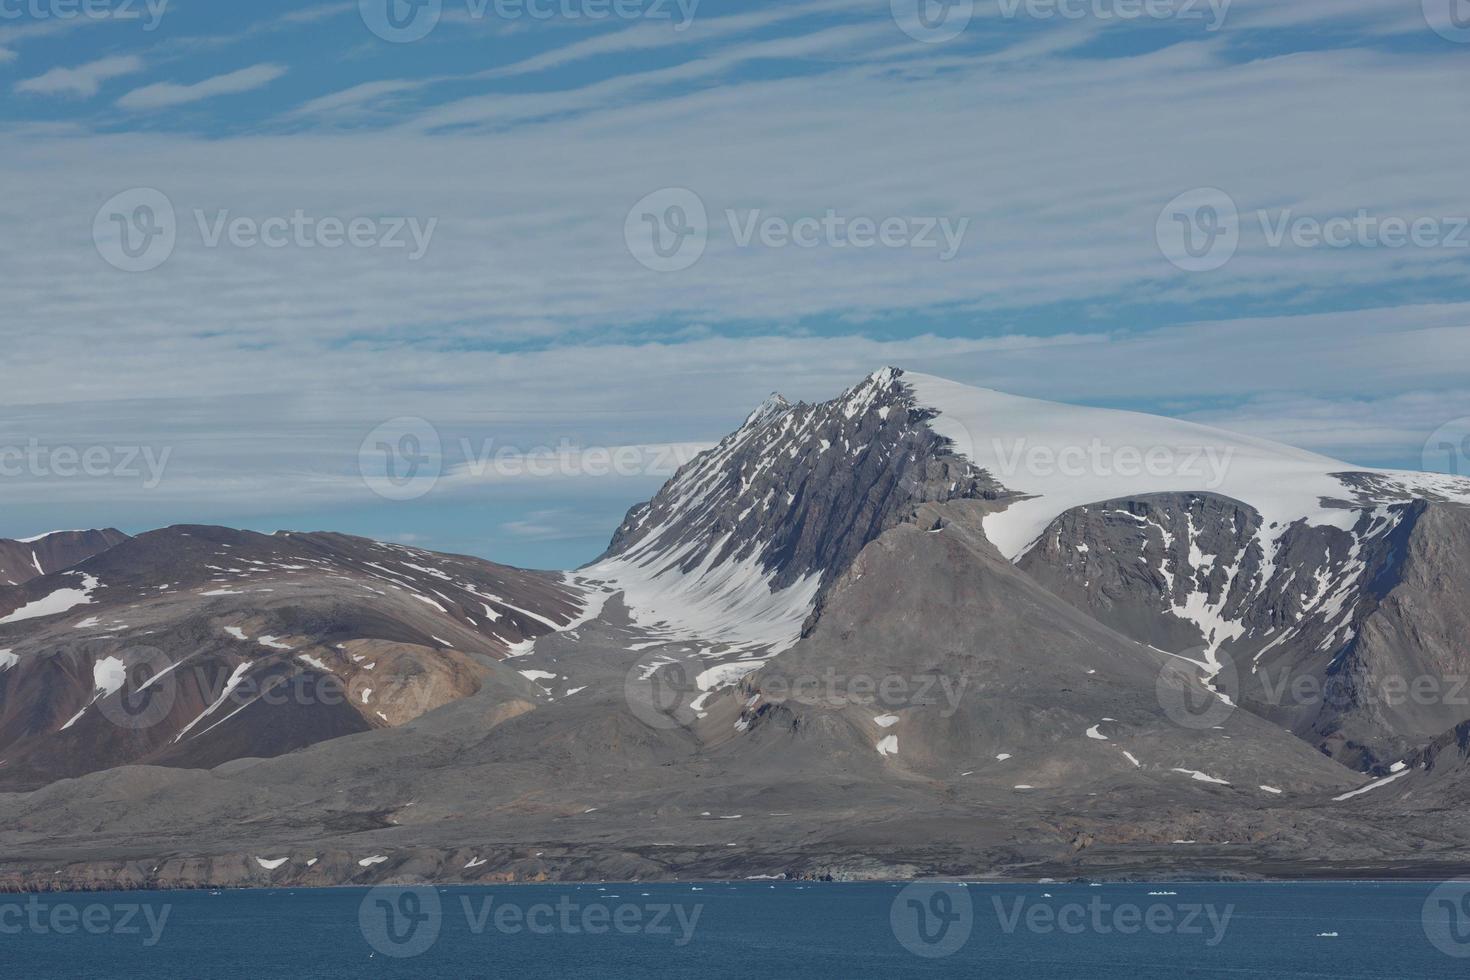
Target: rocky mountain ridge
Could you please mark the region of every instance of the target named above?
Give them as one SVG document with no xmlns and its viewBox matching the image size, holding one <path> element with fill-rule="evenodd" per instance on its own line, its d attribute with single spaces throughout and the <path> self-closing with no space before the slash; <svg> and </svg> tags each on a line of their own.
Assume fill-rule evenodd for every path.
<svg viewBox="0 0 1470 980">
<path fill-rule="evenodd" d="M 1179 421 L 1034 402 L 885 368 L 828 403 L 797 406 L 775 397 L 628 515 L 603 558 L 572 574 L 551 575 L 333 535 L 258 535 L 188 527 L 141 536 L 65 571 L 0 590 L 0 614 L 31 613 L 0 631 L 0 887 L 362 884 L 413 877 L 466 881 L 673 877 L 1156 874 L 1329 876 L 1470 866 L 1470 836 L 1451 815 L 1464 799 L 1466 709 L 1447 693 L 1461 664 L 1470 483 L 1433 475 L 1359 471 L 1336 460 Z M 225 689 L 255 677 L 334 678 L 349 694 L 340 704 L 263 705 Z M 1447 685 L 1429 704 L 1384 704 L 1385 683 L 1412 675 Z M 140 672 L 127 651 L 142 638 L 165 653 L 167 674 Z M 1329 696 L 1282 696 L 1281 678 L 1317 681 Z M 1124 473 L 1135 452 L 1171 465 Z M 75 764 L 107 739 L 128 749 Z M 172 689 L 169 712 L 149 710 Z"/>
</svg>

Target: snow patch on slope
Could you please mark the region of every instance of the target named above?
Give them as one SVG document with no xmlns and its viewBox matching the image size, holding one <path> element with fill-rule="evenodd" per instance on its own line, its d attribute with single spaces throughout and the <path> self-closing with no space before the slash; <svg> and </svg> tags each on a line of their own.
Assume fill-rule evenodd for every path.
<svg viewBox="0 0 1470 980">
<path fill-rule="evenodd" d="M 60 614 L 78 606 L 92 603 L 92 593 L 98 586 L 98 580 L 94 577 L 78 571 L 68 575 L 79 575 L 82 579 L 82 588 L 68 588 L 58 589 L 46 596 L 28 603 L 6 616 L 0 619 L 0 625 L 40 617 Z"/>
</svg>

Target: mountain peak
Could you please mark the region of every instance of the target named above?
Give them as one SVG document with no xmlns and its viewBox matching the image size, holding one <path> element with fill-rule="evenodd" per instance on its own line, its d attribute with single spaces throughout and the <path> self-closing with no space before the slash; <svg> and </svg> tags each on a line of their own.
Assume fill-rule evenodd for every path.
<svg viewBox="0 0 1470 980">
<path fill-rule="evenodd" d="M 747 417 L 742 427 L 749 427 L 760 423 L 766 420 L 782 416 L 791 409 L 792 405 L 784 396 L 777 392 L 773 392 Z"/>
</svg>

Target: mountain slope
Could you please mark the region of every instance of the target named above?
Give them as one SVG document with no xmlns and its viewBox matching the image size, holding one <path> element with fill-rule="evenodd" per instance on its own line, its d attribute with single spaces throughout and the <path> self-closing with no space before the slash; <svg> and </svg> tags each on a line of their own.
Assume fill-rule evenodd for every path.
<svg viewBox="0 0 1470 980">
<path fill-rule="evenodd" d="M 602 558 L 573 576 L 547 575 L 345 537 L 177 528 L 143 536 L 63 571 L 0 593 L 0 748 L 0 816 L 0 887 L 364 884 L 406 876 L 471 881 L 657 877 L 1164 874 L 1358 875 L 1373 870 L 1470 866 L 1470 835 L 1453 816 L 1466 754 L 1458 706 L 1388 710 L 1365 697 L 1389 675 L 1418 671 L 1448 682 L 1461 666 L 1470 484 L 1445 477 L 1357 470 L 1327 458 L 1168 419 L 1044 404 L 885 368 L 825 404 L 793 405 L 775 397 L 628 515 Z M 341 704 L 229 698 L 247 682 L 329 677 L 346 687 Z M 1279 674 L 1337 680 L 1350 696 L 1324 704 L 1271 702 Z M 169 711 L 136 730 L 117 709 L 159 680 L 176 694 Z M 167 674 L 130 675 L 137 642 L 161 649 Z"/>
<path fill-rule="evenodd" d="M 486 562 L 331 534 L 261 534 L 186 525 L 140 535 L 68 569 L 0 592 L 0 787 L 27 787 L 115 765 L 138 762 L 183 766 L 212 766 L 242 756 L 278 755 L 327 738 L 395 725 L 489 685 L 512 697 L 535 698 L 540 690 L 503 662 L 536 636 L 572 626 L 584 613 L 588 593 L 557 574 L 526 572 Z"/>
<path fill-rule="evenodd" d="M 127 536 L 114 528 L 98 530 L 57 531 L 22 540 L 0 539 L 0 586 L 22 584 L 36 577 L 61 571 L 104 551 L 126 540 Z"/>
</svg>

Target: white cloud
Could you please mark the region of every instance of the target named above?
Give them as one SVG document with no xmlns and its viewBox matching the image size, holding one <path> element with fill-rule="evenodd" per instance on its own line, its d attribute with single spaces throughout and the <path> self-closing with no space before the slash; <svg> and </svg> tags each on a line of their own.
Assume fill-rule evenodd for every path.
<svg viewBox="0 0 1470 980">
<path fill-rule="evenodd" d="M 69 95 L 81 97 L 89 97 L 97 94 L 102 83 L 108 80 L 143 71 L 144 63 L 140 57 L 128 55 L 104 58 L 73 68 L 54 68 L 41 75 L 18 82 L 15 87 L 18 92 L 48 95 Z"/>
<path fill-rule="evenodd" d="M 157 83 L 142 87 L 126 94 L 116 103 L 123 108 L 137 110 L 150 110 L 190 103 L 222 95 L 237 94 L 260 88 L 283 76 L 288 70 L 283 66 L 271 64 L 260 64 L 245 69 L 213 77 L 194 84 Z"/>
<path fill-rule="evenodd" d="M 359 110 L 371 104 L 380 103 L 389 97 L 419 90 L 431 83 L 423 80 L 393 79 L 365 83 L 310 100 L 288 113 L 292 118 Z"/>
<path fill-rule="evenodd" d="M 1188 276 L 1165 263 L 1152 237 L 1160 208 L 1183 189 L 1225 187 L 1244 211 L 1287 207 L 1313 214 L 1462 214 L 1470 131 L 1440 123 L 1462 114 L 1459 53 L 1332 48 L 1234 62 L 1225 36 L 1119 57 L 1057 58 L 1088 31 L 1066 26 L 972 58 L 941 45 L 907 44 L 888 22 L 691 53 L 687 62 L 560 91 L 454 86 L 455 102 L 398 98 L 429 79 L 374 81 L 306 104 L 317 113 L 395 103 L 392 129 L 312 130 L 221 135 L 32 133 L 5 142 L 0 182 L 29 189 L 0 215 L 0 299 L 14 371 L 1 391 L 0 446 L 30 437 L 71 444 L 140 442 L 175 447 L 166 484 L 148 496 L 119 485 L 6 485 L 7 499 L 66 500 L 81 510 L 146 504 L 167 518 L 205 498 L 238 510 L 377 503 L 354 473 L 360 439 L 396 414 L 430 417 L 446 435 L 522 446 L 703 442 L 722 436 L 774 387 L 795 398 L 823 398 L 888 362 L 1039 397 L 1105 404 L 1169 403 L 1173 411 L 1366 462 L 1408 455 L 1455 409 L 1470 363 L 1470 306 L 1424 302 L 1470 286 L 1462 255 L 1423 250 L 1271 250 L 1254 234 L 1222 271 Z M 877 250 L 737 248 L 723 224 L 726 207 L 780 215 L 968 216 L 972 230 L 955 260 Z M 243 217 L 399 215 L 441 219 L 432 251 L 417 264 L 388 251 L 205 248 L 194 211 Z M 133 186 L 159 187 L 173 200 L 180 222 L 176 254 L 158 271 L 130 276 L 104 266 L 89 238 L 98 205 Z M 662 186 L 693 187 L 718 228 L 702 261 L 682 274 L 658 275 L 636 264 L 622 238 L 632 203 Z M 440 492 L 471 498 L 589 492 L 627 503 L 649 488 L 635 481 L 473 481 L 452 469 Z M 204 97 L 210 83 L 149 87 L 127 98 L 151 105 Z M 1241 310 L 1343 309 L 1341 313 L 1246 318 Z M 1132 313 L 1158 329 L 1117 329 Z M 1107 331 L 1088 324 L 1086 310 L 1104 310 Z M 640 34 L 601 43 L 606 51 L 648 37 Z M 783 76 L 787 59 L 810 69 Z"/>
</svg>

